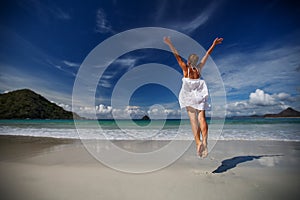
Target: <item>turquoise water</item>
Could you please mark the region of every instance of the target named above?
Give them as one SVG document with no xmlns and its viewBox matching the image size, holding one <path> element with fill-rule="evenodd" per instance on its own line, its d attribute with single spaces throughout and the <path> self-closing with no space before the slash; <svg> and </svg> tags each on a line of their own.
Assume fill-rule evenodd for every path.
<svg viewBox="0 0 300 200">
<path fill-rule="evenodd" d="M 136 139 L 171 140 L 175 138 L 180 139 L 193 139 L 189 120 L 157 120 L 147 121 L 137 120 L 133 121 L 129 120 L 82 120 L 76 121 L 76 127 L 73 120 L 0 120 L 0 135 L 24 135 L 44 137 L 67 138 L 75 138 L 90 139 L 94 138 L 103 139 L 117 139 L 127 140 Z M 223 126 L 224 120 L 218 119 L 208 120 L 209 128 L 209 138 L 217 140 L 268 140 L 291 141 L 300 141 L 300 118 L 243 118 L 233 119 L 227 118 Z"/>
</svg>

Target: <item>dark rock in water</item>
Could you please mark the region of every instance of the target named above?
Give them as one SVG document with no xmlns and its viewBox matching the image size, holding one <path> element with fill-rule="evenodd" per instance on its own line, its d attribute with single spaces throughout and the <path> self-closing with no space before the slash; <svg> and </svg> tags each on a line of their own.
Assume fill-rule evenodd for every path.
<svg viewBox="0 0 300 200">
<path fill-rule="evenodd" d="M 150 120 L 150 118 L 146 115 L 142 117 L 142 120 Z"/>
<path fill-rule="evenodd" d="M 67 111 L 53 103 L 52 103 L 42 96 L 28 89 L 21 89 L 23 90 L 18 90 L 3 94 L 0 94 L 0 119 L 73 119 L 73 117 L 76 119 L 83 119 L 78 114 Z"/>
<path fill-rule="evenodd" d="M 286 109 L 277 114 L 267 114 L 263 116 L 266 117 L 272 117 L 276 118 L 281 117 L 300 117 L 300 112 L 295 110 L 290 107 Z"/>
</svg>

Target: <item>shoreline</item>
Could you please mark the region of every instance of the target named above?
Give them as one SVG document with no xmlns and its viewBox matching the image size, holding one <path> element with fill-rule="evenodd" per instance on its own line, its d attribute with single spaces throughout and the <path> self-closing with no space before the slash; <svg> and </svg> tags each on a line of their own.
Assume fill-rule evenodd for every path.
<svg viewBox="0 0 300 200">
<path fill-rule="evenodd" d="M 144 139 L 140 140 L 136 139 L 129 139 L 131 138 L 125 139 L 112 139 L 92 138 L 87 138 L 83 139 L 77 138 L 57 137 L 42 136 L 24 135 L 1 135 L 0 133 L 0 141 L 2 137 L 4 139 L 12 140 L 16 139 L 16 141 L 22 141 L 22 137 L 25 141 L 38 142 L 43 142 L 49 143 L 50 141 L 60 143 L 68 143 L 77 142 L 81 143 L 81 140 L 86 141 L 116 141 L 114 142 L 122 141 L 126 141 L 130 142 L 135 141 L 162 141 L 169 142 L 174 140 L 177 141 L 193 141 L 193 139 L 150 139 Z M 237 141 L 235 142 L 244 141 L 255 142 L 264 141 L 269 142 L 267 141 L 274 142 L 300 142 L 300 140 L 286 139 L 267 139 L 269 140 L 263 139 L 248 139 L 240 138 L 234 139 L 230 138 L 228 139 L 222 138 L 218 138 L 220 139 L 209 139 L 207 140 L 215 142 L 222 141 L 229 141 L 227 142 L 233 141 L 231 142 Z"/>
<path fill-rule="evenodd" d="M 39 138 L 23 136 L 0 136 L 0 170 L 1 174 L 0 193 L 7 199 L 109 199 L 198 199 L 204 195 L 208 199 L 296 199 L 300 194 L 299 188 L 300 142 L 270 141 L 218 141 L 206 159 L 201 159 L 196 156 L 194 142 L 190 147 L 176 162 L 160 170 L 143 174 L 130 174 L 117 171 L 106 166 L 90 155 L 79 140 L 65 140 L 49 138 Z M 139 145 L 158 144 L 163 141 L 144 141 L 137 146 L 131 145 L 132 148 L 140 148 Z M 127 141 L 117 141 L 122 146 L 133 144 Z"/>
</svg>

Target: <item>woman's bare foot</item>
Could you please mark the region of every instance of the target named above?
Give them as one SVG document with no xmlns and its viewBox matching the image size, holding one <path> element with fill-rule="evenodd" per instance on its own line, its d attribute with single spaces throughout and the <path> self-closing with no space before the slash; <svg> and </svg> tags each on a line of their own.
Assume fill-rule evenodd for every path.
<svg viewBox="0 0 300 200">
<path fill-rule="evenodd" d="M 206 158 L 208 154 L 208 151 L 207 144 L 203 144 L 203 150 L 201 156 L 202 158 Z"/>
<path fill-rule="evenodd" d="M 200 157 L 202 157 L 203 152 L 204 148 L 204 146 L 202 142 L 200 143 L 199 143 L 198 147 L 197 152 Z"/>
</svg>

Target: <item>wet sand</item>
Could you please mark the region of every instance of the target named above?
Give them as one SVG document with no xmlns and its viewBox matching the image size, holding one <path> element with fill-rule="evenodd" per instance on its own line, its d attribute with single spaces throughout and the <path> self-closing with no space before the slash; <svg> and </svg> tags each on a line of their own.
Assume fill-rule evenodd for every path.
<svg viewBox="0 0 300 200">
<path fill-rule="evenodd" d="M 82 144 L 80 140 L 68 139 L 42 138 L 21 136 L 0 136 L 0 170 L 1 178 L 0 187 L 1 199 L 71 199 L 185 199 L 298 199 L 300 193 L 299 189 L 300 183 L 300 142 L 260 141 L 218 141 L 206 159 L 198 158 L 195 154 L 195 148 L 194 143 L 183 156 L 171 165 L 155 172 L 138 174 L 119 172 L 104 165 L 89 154 Z M 146 141 L 140 142 L 116 141 L 117 146 L 132 148 L 138 148 L 141 144 L 152 148 L 155 143 L 156 148 L 165 145 L 166 141 Z"/>
</svg>

